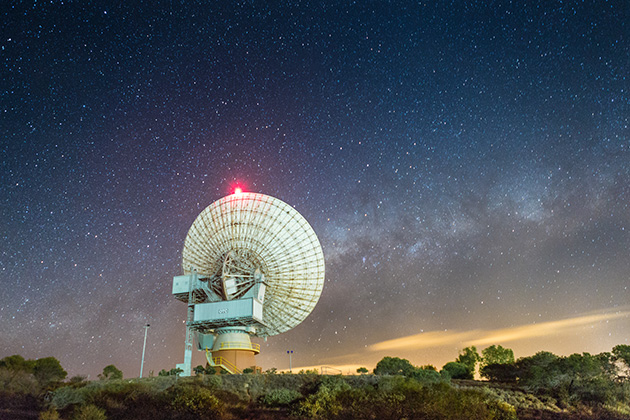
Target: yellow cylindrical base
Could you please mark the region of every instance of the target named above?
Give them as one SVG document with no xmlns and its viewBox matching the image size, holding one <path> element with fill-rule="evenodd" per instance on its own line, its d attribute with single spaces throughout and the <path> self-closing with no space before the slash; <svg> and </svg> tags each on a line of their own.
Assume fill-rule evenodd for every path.
<svg viewBox="0 0 630 420">
<path fill-rule="evenodd" d="M 248 333 L 243 329 L 237 327 L 235 328 L 223 328 L 216 331 L 216 336 L 211 353 L 211 357 L 208 357 L 208 361 L 212 365 L 221 367 L 227 370 L 231 373 L 240 373 L 247 368 L 252 368 L 256 372 L 255 360 L 254 356 L 259 352 L 259 346 L 252 344 Z"/>
</svg>

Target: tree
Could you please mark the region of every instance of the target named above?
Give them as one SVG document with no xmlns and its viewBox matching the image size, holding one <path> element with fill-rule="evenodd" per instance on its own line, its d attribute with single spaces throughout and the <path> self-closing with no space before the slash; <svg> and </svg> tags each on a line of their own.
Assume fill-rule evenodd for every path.
<svg viewBox="0 0 630 420">
<path fill-rule="evenodd" d="M 34 362 L 33 373 L 38 381 L 43 384 L 60 381 L 66 378 L 67 372 L 62 367 L 59 361 L 53 357 L 48 357 L 39 359 Z"/>
<path fill-rule="evenodd" d="M 468 379 L 473 379 L 477 364 L 481 359 L 479 355 L 475 346 L 471 346 L 463 349 L 460 353 L 458 357 L 455 361 L 462 364 L 467 367 L 468 375 Z"/>
<path fill-rule="evenodd" d="M 406 359 L 401 359 L 397 357 L 385 357 L 380 361 L 379 361 L 374 370 L 374 374 L 379 375 L 403 375 L 407 376 L 413 372 L 416 368 Z"/>
<path fill-rule="evenodd" d="M 254 369 L 252 368 L 244 368 L 242 371 L 243 374 L 249 374 L 254 373 Z"/>
<path fill-rule="evenodd" d="M 216 373 L 216 368 L 212 366 L 207 366 L 205 369 L 205 374 L 208 375 L 215 375 Z"/>
<path fill-rule="evenodd" d="M 626 370 L 630 370 L 630 345 L 617 345 L 612 349 L 612 353 L 615 361 L 621 362 L 624 366 Z"/>
<path fill-rule="evenodd" d="M 493 345 L 482 350 L 482 356 L 480 366 L 480 370 L 489 365 L 498 364 L 512 364 L 515 362 L 513 350 L 505 348 L 500 345 Z"/>
<path fill-rule="evenodd" d="M 205 372 L 206 374 L 205 369 L 202 365 L 198 365 L 193 369 L 194 373 L 198 376 L 204 374 Z"/>
<path fill-rule="evenodd" d="M 518 374 L 518 384 L 526 387 L 531 391 L 535 391 L 549 387 L 550 379 L 559 377 L 562 373 L 559 364 L 559 357 L 550 352 L 542 351 L 532 356 L 528 357 L 520 358 L 516 363 Z"/>
<path fill-rule="evenodd" d="M 452 379 L 472 379 L 472 378 L 466 365 L 458 362 L 447 362 L 443 367 L 440 373 L 445 373 Z"/>
<path fill-rule="evenodd" d="M 108 379 L 116 380 L 123 379 L 123 372 L 117 368 L 113 365 L 107 365 L 103 370 L 102 374 L 98 375 L 99 379 L 104 380 L 110 380 Z"/>
<path fill-rule="evenodd" d="M 0 360 L 0 367 L 2 367 L 12 371 L 22 371 L 28 373 L 32 373 L 35 365 L 35 361 L 31 360 L 25 360 L 22 356 L 18 355 L 11 355 L 13 356 L 8 356 Z"/>
<path fill-rule="evenodd" d="M 357 368 L 356 372 L 360 374 L 364 374 L 368 373 L 368 369 L 364 367 L 361 367 Z"/>
<path fill-rule="evenodd" d="M 158 376 L 177 376 L 183 372 L 184 371 L 180 368 L 174 368 L 168 371 L 167 371 L 164 369 L 161 370 L 158 374 Z"/>
<path fill-rule="evenodd" d="M 506 363 L 504 364 L 489 364 L 484 366 L 480 368 L 480 375 L 485 378 L 491 381 L 500 382 L 515 382 L 518 375 L 518 371 L 516 365 L 513 363 Z"/>
<path fill-rule="evenodd" d="M 183 369 L 179 368 L 174 368 L 170 370 L 169 373 L 170 376 L 179 376 L 182 372 L 183 374 Z"/>
</svg>

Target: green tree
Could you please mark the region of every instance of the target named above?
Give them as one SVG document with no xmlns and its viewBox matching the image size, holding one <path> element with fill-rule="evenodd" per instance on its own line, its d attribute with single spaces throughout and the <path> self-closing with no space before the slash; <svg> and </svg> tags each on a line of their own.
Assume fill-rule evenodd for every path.
<svg viewBox="0 0 630 420">
<path fill-rule="evenodd" d="M 368 373 L 368 369 L 364 367 L 361 367 L 357 368 L 356 372 L 360 374 L 364 374 Z"/>
<path fill-rule="evenodd" d="M 616 345 L 612 350 L 612 354 L 615 361 L 619 361 L 623 364 L 626 371 L 626 377 L 629 370 L 630 372 L 630 345 Z"/>
<path fill-rule="evenodd" d="M 551 352 L 541 351 L 532 356 L 521 358 L 516 362 L 519 380 L 518 378 L 519 385 L 523 385 L 531 391 L 536 391 L 549 387 L 550 378 L 557 378 L 562 374 L 559 363 L 560 358 Z"/>
<path fill-rule="evenodd" d="M 198 365 L 193 369 L 194 373 L 198 376 L 203 374 L 205 373 L 205 369 L 202 365 Z"/>
<path fill-rule="evenodd" d="M 183 374 L 183 369 L 179 368 L 174 368 L 170 370 L 169 373 L 170 376 L 179 376 L 182 372 Z"/>
<path fill-rule="evenodd" d="M 98 375 L 99 379 L 104 380 L 110 380 L 108 379 L 116 380 L 123 379 L 123 372 L 117 368 L 113 365 L 107 365 L 103 370 L 102 374 Z"/>
<path fill-rule="evenodd" d="M 11 355 L 13 356 L 8 356 L 0 360 L 0 366 L 9 370 L 16 371 L 22 371 L 28 373 L 32 373 L 35 365 L 35 361 L 31 360 L 26 360 L 20 355 Z"/>
<path fill-rule="evenodd" d="M 518 376 L 518 371 L 516 365 L 513 363 L 507 363 L 505 364 L 490 364 L 483 366 L 480 370 L 480 375 L 485 378 L 491 381 L 498 382 L 515 382 Z"/>
<path fill-rule="evenodd" d="M 462 364 L 467 367 L 468 375 L 467 379 L 473 379 L 477 364 L 481 359 L 480 355 L 479 355 L 475 346 L 471 346 L 463 349 L 460 353 L 458 357 L 455 361 Z"/>
<path fill-rule="evenodd" d="M 450 379 L 470 379 L 470 374 L 467 366 L 461 363 L 457 362 L 447 362 L 443 367 L 440 374 L 446 373 Z"/>
<path fill-rule="evenodd" d="M 254 369 L 252 368 L 244 368 L 242 371 L 243 374 L 250 374 L 254 373 Z"/>
<path fill-rule="evenodd" d="M 61 381 L 66 378 L 67 372 L 62 367 L 59 361 L 53 357 L 44 357 L 46 358 L 37 359 L 34 364 L 33 373 L 36 379 L 42 384 L 47 384 L 53 382 Z"/>
<path fill-rule="evenodd" d="M 509 364 L 515 362 L 514 355 L 513 351 L 511 349 L 502 347 L 501 345 L 493 345 L 482 350 L 482 355 L 481 359 L 480 368 L 484 368 L 482 367 L 493 364 Z"/>
<path fill-rule="evenodd" d="M 205 369 L 205 374 L 208 375 L 215 375 L 216 373 L 216 368 L 212 366 L 207 366 Z"/>
<path fill-rule="evenodd" d="M 379 375 L 403 375 L 407 376 L 413 372 L 416 368 L 406 359 L 402 359 L 397 357 L 391 357 L 387 356 L 378 362 L 374 370 L 374 374 Z"/>
</svg>

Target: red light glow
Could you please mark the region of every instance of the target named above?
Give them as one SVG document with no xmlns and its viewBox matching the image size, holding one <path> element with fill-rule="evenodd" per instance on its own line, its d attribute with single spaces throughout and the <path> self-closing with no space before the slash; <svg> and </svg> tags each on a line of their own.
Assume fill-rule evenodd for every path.
<svg viewBox="0 0 630 420">
<path fill-rule="evenodd" d="M 242 189 L 240 187 L 236 187 L 234 191 L 234 195 L 235 194 L 237 195 L 242 193 Z"/>
</svg>

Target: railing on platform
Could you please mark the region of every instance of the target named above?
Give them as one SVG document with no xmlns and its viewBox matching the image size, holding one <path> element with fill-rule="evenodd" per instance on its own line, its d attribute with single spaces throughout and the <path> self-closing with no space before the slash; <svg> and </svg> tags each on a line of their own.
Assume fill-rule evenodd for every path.
<svg viewBox="0 0 630 420">
<path fill-rule="evenodd" d="M 210 365 L 218 367 L 224 369 L 229 373 L 233 374 L 237 374 L 242 373 L 235 365 L 226 359 L 222 357 L 211 357 L 211 351 L 206 347 L 206 358 Z"/>
<path fill-rule="evenodd" d="M 230 373 L 234 374 L 238 374 L 243 373 L 236 366 L 226 359 L 222 357 L 213 357 L 212 360 L 214 365 L 225 369 Z"/>
<path fill-rule="evenodd" d="M 244 349 L 251 350 L 258 353 L 260 352 L 260 345 L 255 343 L 249 343 L 249 346 L 247 343 L 237 342 L 221 342 L 221 343 L 218 350 L 231 349 Z"/>
</svg>

